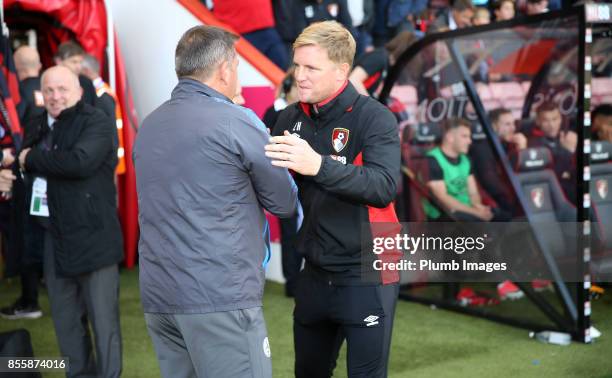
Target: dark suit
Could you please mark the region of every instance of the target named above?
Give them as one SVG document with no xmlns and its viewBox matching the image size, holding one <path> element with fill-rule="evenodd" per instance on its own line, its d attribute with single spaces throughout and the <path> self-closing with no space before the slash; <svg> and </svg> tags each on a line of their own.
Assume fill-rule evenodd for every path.
<svg viewBox="0 0 612 378">
<path fill-rule="evenodd" d="M 44 249 L 44 271 L 56 333 L 61 354 L 70 358 L 70 376 L 82 375 L 117 376 L 121 373 L 121 342 L 118 306 L 118 263 L 122 258 L 122 236 L 116 210 L 116 193 L 113 179 L 117 158 L 118 136 L 113 120 L 101 111 L 81 101 L 74 106 L 63 111 L 49 128 L 46 111 L 26 124 L 27 135 L 23 147 L 32 147 L 25 160 L 26 182 L 25 188 L 29 191 L 34 177 L 44 177 L 47 182 L 47 195 L 50 218 L 32 217 L 26 214 L 25 219 L 39 218 L 37 222 L 28 222 L 26 240 L 38 240 L 33 247 Z M 88 318 L 94 331 L 97 365 L 94 360 Z M 24 213 L 28 214 L 30 195 L 26 195 Z"/>
</svg>

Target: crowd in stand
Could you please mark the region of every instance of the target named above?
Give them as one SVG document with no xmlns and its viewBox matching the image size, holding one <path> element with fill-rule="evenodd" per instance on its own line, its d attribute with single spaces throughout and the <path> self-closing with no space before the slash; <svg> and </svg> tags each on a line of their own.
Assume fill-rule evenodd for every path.
<svg viewBox="0 0 612 378">
<path fill-rule="evenodd" d="M 357 56 L 383 46 L 401 32 L 410 31 L 420 38 L 426 33 L 486 24 L 492 21 L 505 21 L 521 15 L 532 15 L 562 8 L 560 0 L 521 0 L 516 3 L 512 0 L 498 0 L 475 6 L 473 2 L 464 0 L 413 0 L 409 1 L 391 0 L 225 0 L 202 0 L 218 19 L 230 26 L 267 56 L 282 69 L 288 69 L 291 45 L 299 33 L 307 26 L 317 21 L 332 20 L 340 22 L 351 31 L 357 42 Z"/>
</svg>

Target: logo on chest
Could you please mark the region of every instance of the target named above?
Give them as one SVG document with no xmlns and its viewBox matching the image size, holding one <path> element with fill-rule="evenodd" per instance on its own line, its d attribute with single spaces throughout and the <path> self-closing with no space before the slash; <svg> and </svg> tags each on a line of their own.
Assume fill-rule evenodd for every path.
<svg viewBox="0 0 612 378">
<path fill-rule="evenodd" d="M 349 135 L 350 133 L 348 129 L 344 128 L 334 128 L 332 135 L 332 146 L 335 151 L 338 152 L 342 151 L 348 143 L 349 139 Z"/>
</svg>

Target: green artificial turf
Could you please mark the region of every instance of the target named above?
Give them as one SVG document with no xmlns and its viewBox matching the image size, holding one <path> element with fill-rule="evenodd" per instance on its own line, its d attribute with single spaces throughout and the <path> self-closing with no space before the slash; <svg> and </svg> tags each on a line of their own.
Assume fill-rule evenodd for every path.
<svg viewBox="0 0 612 378">
<path fill-rule="evenodd" d="M 391 377 L 612 377 L 612 292 L 594 302 L 592 320 L 603 335 L 591 345 L 573 343 L 569 346 L 546 345 L 528 338 L 528 331 L 444 310 L 434 310 L 427 306 L 400 301 L 396 313 L 389 372 Z M 147 334 L 139 298 L 137 271 L 123 271 L 121 275 L 121 322 L 123 341 L 123 377 L 159 377 L 159 370 L 150 339 Z M 269 333 L 275 377 L 293 377 L 292 313 L 294 301 L 284 297 L 282 285 L 268 283 L 265 291 L 264 307 Z M 45 316 L 36 320 L 11 321 L 0 319 L 0 332 L 22 327 L 30 330 L 36 355 L 50 357 L 59 355 L 49 311 L 46 292 L 42 289 L 40 300 Z M 8 304 L 16 297 L 19 290 L 18 280 L 4 281 L 0 284 L 0 305 Z M 346 377 L 344 347 L 338 361 L 335 377 Z"/>
</svg>

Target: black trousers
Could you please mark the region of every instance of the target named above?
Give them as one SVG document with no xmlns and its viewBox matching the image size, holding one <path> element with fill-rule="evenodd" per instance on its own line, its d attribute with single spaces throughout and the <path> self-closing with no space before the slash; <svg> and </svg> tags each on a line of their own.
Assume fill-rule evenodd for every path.
<svg viewBox="0 0 612 378">
<path fill-rule="evenodd" d="M 281 258 L 283 275 L 286 281 L 285 286 L 285 293 L 289 296 L 294 296 L 297 284 L 299 274 L 302 264 L 302 255 L 298 253 L 295 244 L 297 235 L 298 215 L 293 216 L 292 218 L 280 219 L 281 235 L 281 243 L 282 253 Z"/>
<path fill-rule="evenodd" d="M 330 284 L 312 276 L 306 271 L 301 271 L 296 294 L 296 306 L 294 312 L 295 375 L 299 378 L 316 378 L 331 377 L 343 340 L 347 341 L 347 368 L 349 377 L 363 377 L 371 378 L 386 377 L 394 315 L 400 284 L 360 286 L 342 286 Z"/>
</svg>

